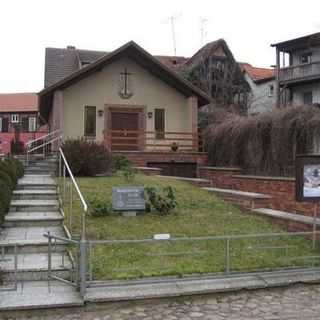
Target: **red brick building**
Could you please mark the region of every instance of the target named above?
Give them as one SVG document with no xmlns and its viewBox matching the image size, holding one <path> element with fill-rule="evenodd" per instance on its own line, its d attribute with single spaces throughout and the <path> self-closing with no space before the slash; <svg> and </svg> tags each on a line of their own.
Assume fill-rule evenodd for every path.
<svg viewBox="0 0 320 320">
<path fill-rule="evenodd" d="M 30 140 L 45 134 L 47 131 L 47 127 L 40 127 L 40 123 L 38 113 L 38 97 L 36 93 L 14 93 L 10 94 L 0 94 L 0 154 L 11 152 L 11 141 L 17 139 L 24 144 Z"/>
</svg>

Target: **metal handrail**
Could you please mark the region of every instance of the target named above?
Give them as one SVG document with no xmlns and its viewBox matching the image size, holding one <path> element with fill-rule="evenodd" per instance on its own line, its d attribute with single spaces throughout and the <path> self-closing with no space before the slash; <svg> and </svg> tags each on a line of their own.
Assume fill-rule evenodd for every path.
<svg viewBox="0 0 320 320">
<path fill-rule="evenodd" d="M 28 153 L 32 152 L 43 147 L 56 141 L 61 139 L 62 137 L 60 134 L 59 136 L 52 139 L 48 141 L 44 142 L 44 143 L 29 150 L 28 149 Z"/>
<path fill-rule="evenodd" d="M 28 141 L 26 144 L 27 147 L 35 142 L 46 139 L 47 138 L 54 134 L 59 133 L 61 133 L 61 130 L 57 129 L 57 130 L 50 132 L 47 134 L 32 140 Z"/>
<path fill-rule="evenodd" d="M 75 188 L 79 197 L 83 207 L 82 220 L 82 228 L 81 239 L 84 240 L 85 238 L 86 226 L 85 221 L 85 217 L 88 210 L 88 206 L 85 200 L 77 183 L 72 172 L 61 147 L 59 149 L 59 156 L 60 154 L 59 163 L 59 176 L 61 172 L 61 159 L 62 159 L 64 167 L 65 167 L 68 173 L 73 185 Z M 64 178 L 65 176 L 65 170 L 64 172 Z M 71 201 L 72 203 L 72 198 Z"/>
</svg>

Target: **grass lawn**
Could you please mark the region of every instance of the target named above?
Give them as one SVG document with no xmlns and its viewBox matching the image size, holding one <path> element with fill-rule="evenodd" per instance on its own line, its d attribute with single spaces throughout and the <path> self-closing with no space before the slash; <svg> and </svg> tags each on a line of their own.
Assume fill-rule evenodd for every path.
<svg viewBox="0 0 320 320">
<path fill-rule="evenodd" d="M 123 217 L 115 214 L 110 216 L 98 217 L 87 216 L 87 238 L 91 240 L 122 239 L 141 239 L 152 238 L 154 234 L 163 233 L 168 233 L 173 237 L 195 237 L 282 232 L 286 232 L 282 227 L 272 224 L 269 220 L 251 214 L 219 199 L 209 192 L 200 189 L 185 182 L 151 176 L 137 175 L 132 183 L 128 183 L 120 174 L 112 177 L 90 178 L 77 178 L 81 190 L 87 200 L 97 197 L 111 201 L 112 187 L 133 185 L 138 186 L 153 186 L 164 187 L 169 185 L 173 187 L 177 198 L 178 206 L 173 213 L 167 216 L 160 216 L 155 213 L 141 214 L 136 217 Z M 222 272 L 225 267 L 225 240 L 203 240 L 199 241 L 146 243 L 140 244 L 93 245 L 92 250 L 92 267 L 94 279 L 123 279 L 153 276 L 176 275 L 199 273 Z M 289 238 L 284 236 L 279 238 L 234 240 L 230 242 L 230 253 L 231 271 L 250 271 L 265 268 L 274 268 L 295 265 L 310 265 L 312 261 L 301 259 L 301 256 L 310 256 L 318 254 L 312 251 L 312 242 L 302 237 Z M 73 233 L 79 233 L 81 209 L 79 201 L 74 201 Z M 68 205 L 64 210 L 68 220 Z"/>
</svg>

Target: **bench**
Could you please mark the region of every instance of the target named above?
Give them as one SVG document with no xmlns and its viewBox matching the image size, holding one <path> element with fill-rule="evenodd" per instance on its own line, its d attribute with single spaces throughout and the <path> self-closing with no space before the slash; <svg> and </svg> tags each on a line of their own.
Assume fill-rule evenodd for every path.
<svg viewBox="0 0 320 320">
<path fill-rule="evenodd" d="M 301 214 L 292 213 L 266 208 L 260 208 L 258 209 L 254 209 L 253 212 L 260 215 L 272 218 L 273 220 L 277 220 L 277 222 L 279 222 L 283 221 L 287 225 L 289 229 L 301 231 L 301 229 L 306 229 L 305 227 L 301 226 L 301 224 L 306 225 L 310 227 L 314 224 L 314 218 L 310 216 L 306 216 Z M 316 225 L 320 227 L 320 218 L 316 218 Z"/>
<path fill-rule="evenodd" d="M 210 187 L 206 187 L 201 189 L 203 189 L 216 194 L 220 197 L 229 202 L 239 205 L 248 209 L 262 208 L 268 205 L 271 198 L 271 196 L 265 194 L 248 192 L 235 190 L 231 189 L 226 189 Z"/>
</svg>

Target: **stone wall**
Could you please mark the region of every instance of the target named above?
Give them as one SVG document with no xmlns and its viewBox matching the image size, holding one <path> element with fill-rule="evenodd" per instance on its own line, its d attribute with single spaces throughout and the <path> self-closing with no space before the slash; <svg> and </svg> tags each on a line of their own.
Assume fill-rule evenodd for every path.
<svg viewBox="0 0 320 320">
<path fill-rule="evenodd" d="M 313 204 L 304 202 L 295 202 L 295 178 L 258 176 L 241 175 L 241 169 L 237 168 L 202 167 L 199 170 L 199 174 L 201 178 L 211 179 L 213 187 L 229 189 L 266 194 L 271 196 L 272 198 L 269 202 L 269 207 L 276 210 L 280 210 L 293 213 L 299 213 L 311 216 L 313 215 Z"/>
</svg>

